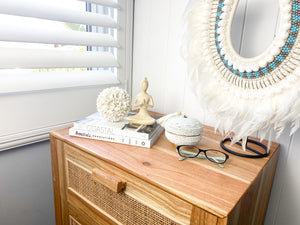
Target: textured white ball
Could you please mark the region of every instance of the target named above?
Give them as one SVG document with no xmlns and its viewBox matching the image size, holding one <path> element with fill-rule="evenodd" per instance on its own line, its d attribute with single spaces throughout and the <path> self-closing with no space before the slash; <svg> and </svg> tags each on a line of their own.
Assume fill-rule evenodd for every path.
<svg viewBox="0 0 300 225">
<path fill-rule="evenodd" d="M 98 96 L 97 101 L 97 109 L 100 114 L 105 118 L 110 121 L 115 122 L 122 120 L 128 113 L 130 109 L 131 103 L 130 97 L 126 90 L 122 89 L 118 87 L 110 87 L 112 88 L 107 88 L 102 91 Z"/>
</svg>

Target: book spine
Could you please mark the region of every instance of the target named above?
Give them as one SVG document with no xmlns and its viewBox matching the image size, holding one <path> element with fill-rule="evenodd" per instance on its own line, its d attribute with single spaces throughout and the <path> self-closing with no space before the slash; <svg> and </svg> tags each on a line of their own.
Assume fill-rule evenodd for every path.
<svg viewBox="0 0 300 225">
<path fill-rule="evenodd" d="M 130 145 L 142 147 L 151 148 L 152 144 L 151 146 L 151 140 L 146 140 L 135 138 L 131 138 L 130 141 Z"/>
<path fill-rule="evenodd" d="M 151 148 L 156 141 L 160 136 L 162 133 L 164 129 L 161 127 L 160 126 L 159 130 L 156 131 L 153 135 L 151 139 L 143 140 L 144 139 L 130 138 L 130 145 L 142 147 Z"/>
<path fill-rule="evenodd" d="M 149 134 L 140 132 L 130 131 L 123 130 L 119 128 L 110 127 L 95 125 L 80 123 L 74 122 L 73 125 L 73 127 L 81 130 L 85 130 L 87 132 L 92 132 L 99 135 L 108 135 L 123 136 L 137 138 L 144 139 L 148 139 L 150 138 Z"/>
<path fill-rule="evenodd" d="M 69 129 L 69 135 L 72 136 L 87 138 L 92 139 L 104 141 L 115 142 L 115 143 L 130 144 L 130 140 L 128 137 L 120 136 L 109 135 L 99 134 L 93 132 L 89 132 L 84 130 L 80 130 L 73 127 Z"/>
<path fill-rule="evenodd" d="M 90 132 L 73 127 L 69 129 L 69 135 L 72 136 L 80 137 L 98 140 L 125 144 L 142 147 L 151 148 L 160 135 L 162 133 L 163 129 L 162 127 L 154 133 L 153 137 L 150 139 L 144 139 L 128 137 L 121 136 L 115 135 L 103 135 L 92 132 Z"/>
</svg>

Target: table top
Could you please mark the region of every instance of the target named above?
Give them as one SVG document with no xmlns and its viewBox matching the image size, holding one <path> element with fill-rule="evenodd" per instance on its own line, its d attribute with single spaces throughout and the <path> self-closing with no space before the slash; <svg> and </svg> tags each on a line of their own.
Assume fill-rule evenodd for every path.
<svg viewBox="0 0 300 225">
<path fill-rule="evenodd" d="M 256 159 L 238 157 L 229 153 L 229 160 L 225 163 L 225 167 L 221 168 L 216 164 L 204 159 L 195 158 L 178 161 L 179 157 L 175 150 L 176 146 L 168 141 L 163 133 L 155 144 L 150 148 L 146 148 L 89 139 L 76 137 L 72 137 L 68 135 L 68 128 L 59 130 L 51 132 L 51 136 L 55 137 L 88 153 L 138 177 L 160 188 L 201 208 L 222 218 L 228 216 L 231 211 L 239 201 L 243 195 L 272 157 L 278 157 L 277 152 L 279 148 L 279 144 L 272 142 L 270 148 L 270 155 L 264 158 Z M 199 147 L 203 149 L 217 149 L 223 151 L 219 144 L 222 139 L 221 135 L 215 133 L 213 128 L 208 126 L 204 126 L 202 139 L 199 143 Z M 243 151 L 238 147 L 230 147 L 237 151 Z M 267 141 L 261 143 L 268 145 Z"/>
</svg>

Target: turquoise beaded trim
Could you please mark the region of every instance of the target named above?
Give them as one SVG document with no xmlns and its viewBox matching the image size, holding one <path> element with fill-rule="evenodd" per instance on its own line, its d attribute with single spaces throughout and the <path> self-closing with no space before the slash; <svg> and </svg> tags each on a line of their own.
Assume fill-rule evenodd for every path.
<svg viewBox="0 0 300 225">
<path fill-rule="evenodd" d="M 274 70 L 279 67 L 279 66 L 285 59 L 291 51 L 296 41 L 297 36 L 299 32 L 300 22 L 300 0 L 291 0 L 292 8 L 291 29 L 290 27 L 289 35 L 284 46 L 281 49 L 280 53 L 273 58 L 275 59 L 264 67 L 258 69 L 257 71 L 245 72 L 233 69 L 233 65 L 228 65 L 228 61 L 224 57 L 225 55 L 221 53 L 222 48 L 220 47 L 219 34 L 218 35 L 219 24 L 221 20 L 221 16 L 223 12 L 223 8 L 225 5 L 224 0 L 220 0 L 218 5 L 218 9 L 216 14 L 215 31 L 215 38 L 216 48 L 218 52 L 220 58 L 226 68 L 232 73 L 237 76 L 241 78 L 252 79 L 263 77 Z"/>
</svg>

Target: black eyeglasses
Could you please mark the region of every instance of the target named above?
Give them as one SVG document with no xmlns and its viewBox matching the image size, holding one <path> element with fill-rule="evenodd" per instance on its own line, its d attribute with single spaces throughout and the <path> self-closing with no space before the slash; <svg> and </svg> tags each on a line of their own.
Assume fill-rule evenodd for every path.
<svg viewBox="0 0 300 225">
<path fill-rule="evenodd" d="M 181 145 L 176 147 L 176 150 L 181 157 L 179 160 L 184 160 L 188 158 L 205 158 L 214 163 L 217 163 L 220 167 L 224 168 L 223 164 L 227 161 L 229 157 L 230 156 L 225 153 L 217 150 L 210 149 L 206 150 L 203 150 L 195 146 L 191 145 Z M 202 152 L 205 154 L 200 154 Z"/>
</svg>

